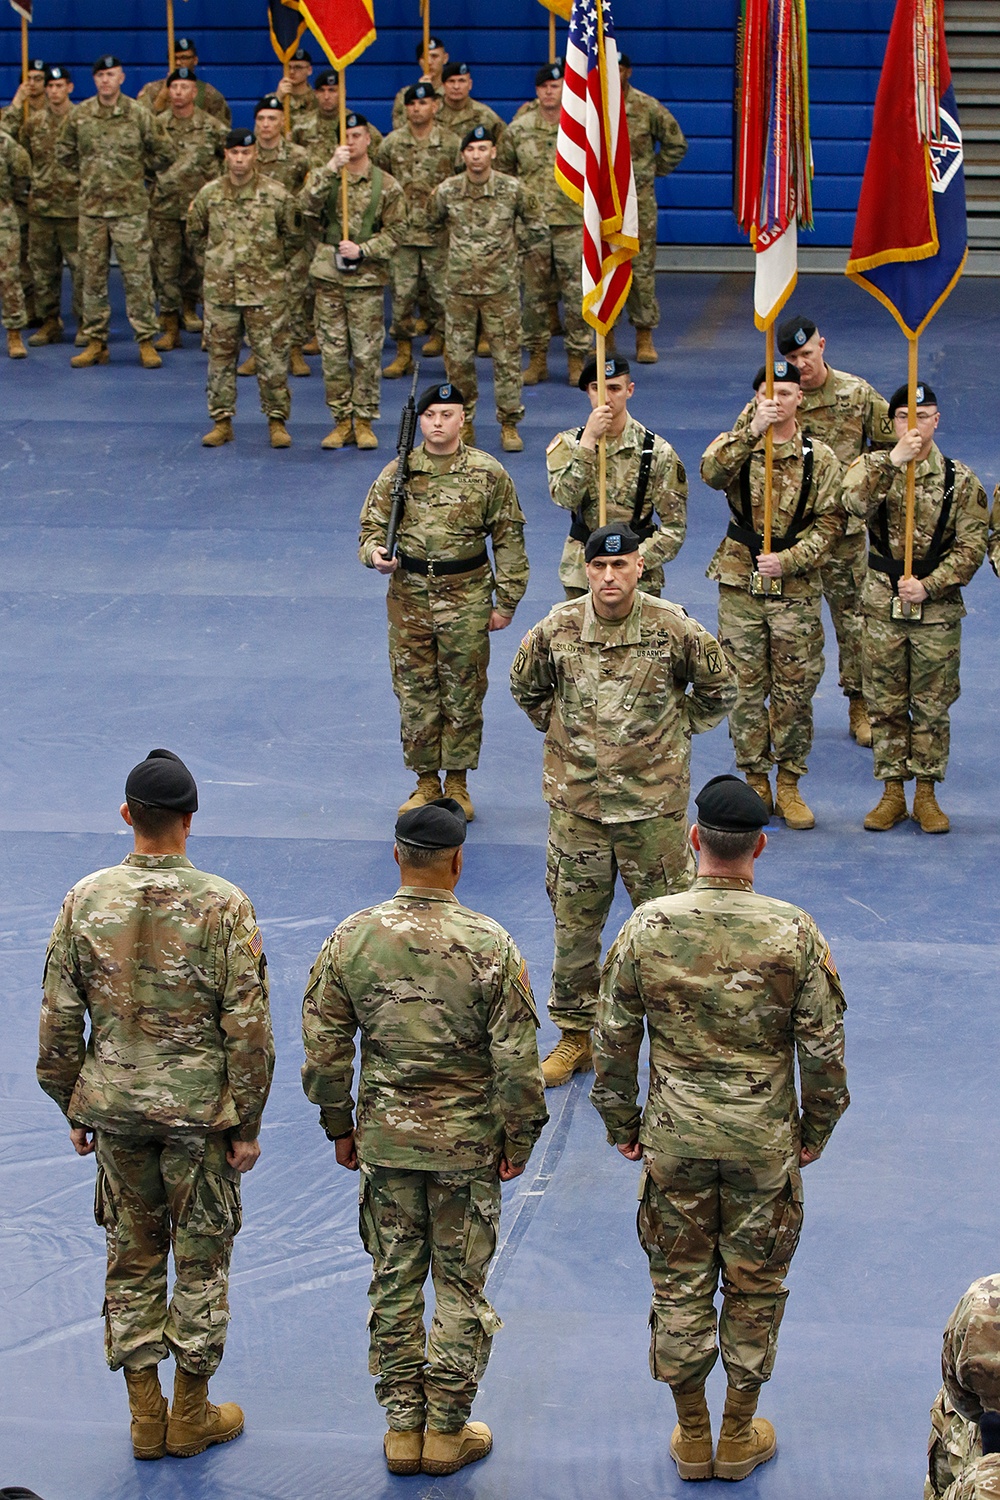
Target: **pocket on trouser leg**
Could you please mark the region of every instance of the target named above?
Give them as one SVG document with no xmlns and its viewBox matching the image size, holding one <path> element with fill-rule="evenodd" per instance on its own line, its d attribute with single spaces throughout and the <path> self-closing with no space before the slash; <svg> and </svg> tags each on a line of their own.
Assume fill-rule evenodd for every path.
<svg viewBox="0 0 1000 1500">
<path fill-rule="evenodd" d="M 488 1267 L 496 1248 L 500 1209 L 500 1188 L 497 1182 L 473 1181 L 469 1186 L 469 1195 L 465 1217 L 462 1253 L 462 1278 L 479 1289 L 483 1285 Z"/>
<path fill-rule="evenodd" d="M 378 1316 L 373 1308 L 369 1308 L 366 1323 L 369 1339 L 368 1370 L 370 1375 L 378 1377 L 381 1373 L 381 1363 L 378 1342 Z"/>
<path fill-rule="evenodd" d="M 478 1383 L 482 1377 L 488 1364 L 494 1335 L 502 1329 L 503 1322 L 490 1303 L 484 1298 L 479 1298 L 475 1311 L 479 1326 L 475 1337 L 472 1355 L 472 1377 Z"/>
<path fill-rule="evenodd" d="M 238 1174 L 221 1173 L 207 1169 L 201 1165 L 189 1201 L 188 1211 L 182 1227 L 188 1234 L 201 1237 L 236 1237 L 242 1226 L 242 1215 L 240 1189 Z"/>
<path fill-rule="evenodd" d="M 781 1277 L 785 1274 L 797 1247 L 803 1223 L 803 1197 L 801 1175 L 799 1167 L 791 1167 L 789 1171 L 785 1199 L 778 1218 L 772 1243 L 764 1263 L 765 1269 Z"/>
<path fill-rule="evenodd" d="M 106 1171 L 98 1165 L 95 1186 L 94 1211 L 95 1222 L 100 1226 L 109 1230 L 114 1229 L 117 1223 L 117 1212 Z"/>
<path fill-rule="evenodd" d="M 373 1200 L 373 1188 L 362 1168 L 362 1175 L 359 1187 L 359 1233 L 363 1247 L 372 1260 L 376 1271 L 384 1263 L 385 1255 L 384 1246 Z"/>
</svg>

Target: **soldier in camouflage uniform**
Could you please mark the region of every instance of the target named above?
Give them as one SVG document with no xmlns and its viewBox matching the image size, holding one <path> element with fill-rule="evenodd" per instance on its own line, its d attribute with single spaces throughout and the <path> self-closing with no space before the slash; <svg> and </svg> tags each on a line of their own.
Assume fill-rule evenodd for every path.
<svg viewBox="0 0 1000 1500">
<path fill-rule="evenodd" d="M 497 1238 L 502 1182 L 520 1176 L 547 1117 L 538 1062 L 535 1007 L 524 961 L 510 935 L 494 921 L 461 905 L 453 893 L 461 874 L 465 819 L 456 801 L 445 799 L 399 816 L 395 851 L 402 885 L 394 898 L 344 920 L 325 943 L 310 975 L 303 1008 L 304 1086 L 343 1167 L 360 1171 L 360 1234 L 372 1261 L 369 1369 L 377 1376 L 376 1397 L 387 1413 L 386 1460 L 391 1473 L 445 1475 L 488 1455 L 493 1442 L 488 1426 L 467 1421 L 501 1321 L 483 1293 Z M 435 1311 L 428 1338 L 422 1316 L 427 1271 L 434 1279 Z M 361 1032 L 361 1061 L 356 1122 L 352 1092 L 356 1035 Z"/>
<path fill-rule="evenodd" d="M 772 1424 L 754 1417 L 760 1385 L 771 1376 L 787 1290 L 783 1284 L 803 1224 L 801 1168 L 818 1159 L 849 1100 L 844 1063 L 843 992 L 828 945 L 808 913 L 753 890 L 754 862 L 766 846 L 767 809 L 755 792 L 737 777 L 714 777 L 696 798 L 698 816 L 690 839 L 699 856 L 698 879 L 689 891 L 647 903 L 627 921 L 611 949 L 602 980 L 592 1097 L 613 1143 L 629 1161 L 643 1160 L 637 1227 L 653 1281 L 650 1370 L 672 1388 L 679 1420 L 669 1447 L 681 1479 L 742 1479 L 777 1451 Z M 714 1465 L 705 1382 L 718 1357 L 715 1302 L 721 1271 L 723 1302 L 717 1335 L 729 1386 Z M 638 1064 L 645 1030 L 649 1041 L 649 1087 L 644 1109 L 638 1109 Z M 802 1107 L 794 1091 L 797 1060 Z"/>
<path fill-rule="evenodd" d="M 385 338 L 384 289 L 389 280 L 389 261 L 397 252 L 407 219 L 403 190 L 393 177 L 369 159 L 370 135 L 365 116 L 352 112 L 346 116 L 346 145 L 338 146 L 328 165 L 311 171 L 300 201 L 306 213 L 320 224 L 320 241 L 310 267 L 315 296 L 315 320 L 322 357 L 325 393 L 335 424 L 320 446 L 330 450 L 355 442 L 360 449 L 376 449 L 379 443 L 371 425 L 380 415 L 381 353 Z M 342 224 L 342 170 L 347 168 L 347 225 Z"/>
<path fill-rule="evenodd" d="M 314 90 L 317 106 L 316 111 L 301 111 L 292 123 L 290 133 L 292 143 L 306 150 L 311 168 L 326 165 L 340 143 L 339 108 L 339 84 L 337 71 L 325 68 L 317 77 Z M 369 130 L 373 153 L 381 146 L 383 139 L 381 132 L 369 121 Z"/>
<path fill-rule="evenodd" d="M 170 110 L 160 118 L 177 154 L 173 165 L 157 177 L 150 196 L 150 220 L 153 249 L 152 264 L 164 333 L 155 346 L 161 351 L 181 348 L 181 320 L 186 299 L 193 310 L 197 302 L 200 280 L 185 226 L 189 207 L 201 187 L 219 176 L 228 131 L 221 121 L 195 105 L 198 81 L 192 70 L 185 67 L 174 69 L 168 80 Z M 191 288 L 185 300 L 184 286 Z"/>
<path fill-rule="evenodd" d="M 846 510 L 869 524 L 870 547 L 862 601 L 864 617 L 863 662 L 865 693 L 873 737 L 875 777 L 885 783 L 881 800 L 864 819 L 867 830 L 886 831 L 908 817 L 904 781 L 917 778 L 912 817 L 926 833 L 946 834 L 951 824 L 936 800 L 935 783 L 944 781 L 950 749 L 950 707 L 960 694 L 961 621 L 966 613 L 961 594 L 984 560 L 987 543 L 987 499 L 982 485 L 969 467 L 945 458 L 933 440 L 940 419 L 935 392 L 925 383 L 916 387 L 916 413 L 908 412 L 908 386 L 900 386 L 888 404 L 898 440 L 891 451 L 863 455 L 851 465 L 843 479 Z M 903 578 L 906 467 L 915 461 L 913 577 Z"/>
<path fill-rule="evenodd" d="M 536 73 L 536 100 L 511 125 L 498 144 L 497 166 L 500 171 L 517 177 L 535 196 L 547 226 L 547 237 L 538 254 L 524 261 L 523 339 L 531 359 L 522 381 L 530 386 L 548 379 L 547 352 L 551 337 L 550 308 L 563 299 L 566 331 L 565 339 L 570 385 L 576 385 L 593 343 L 592 332 L 583 318 L 581 276 L 583 240 L 583 209 L 562 191 L 554 175 L 562 91 L 562 63 L 550 63 Z"/>
<path fill-rule="evenodd" d="M 619 872 L 633 904 L 688 887 L 695 871 L 686 836 L 691 736 L 719 724 L 735 698 L 735 685 L 718 642 L 678 606 L 637 591 L 643 567 L 639 538 L 620 521 L 592 532 L 586 548 L 588 596 L 558 605 L 523 638 L 511 670 L 511 688 L 516 701 L 545 735 L 542 792 L 550 808 L 546 884 L 555 919 L 555 952 L 548 1012 L 562 1036 L 542 1065 L 546 1086 L 558 1086 L 591 1066 L 591 1031 L 596 1017 L 601 939 Z"/>
<path fill-rule="evenodd" d="M 45 962 L 37 1076 L 69 1121 L 71 1142 L 80 1156 L 97 1153 L 96 1217 L 107 1237 L 106 1356 L 110 1368 L 126 1372 L 135 1457 L 189 1456 L 240 1434 L 244 1416 L 236 1404 L 208 1404 L 207 1383 L 221 1361 L 229 1317 L 228 1278 L 233 1239 L 241 1224 L 240 1178 L 259 1158 L 258 1134 L 274 1065 L 265 958 L 253 906 L 240 888 L 195 868 L 184 853 L 198 794 L 192 775 L 178 758 L 167 750 L 155 750 L 128 775 L 122 818 L 134 829 L 135 847 L 122 864 L 90 875 L 70 889 L 51 935 Z M 172 1353 L 177 1364 L 170 1419 L 156 1369 Z M 174 1283 L 168 1303 L 168 1251 L 173 1248 Z"/>
<path fill-rule="evenodd" d="M 636 331 L 636 357 L 639 363 L 655 363 L 658 359 L 651 332 L 660 322 L 660 311 L 655 288 L 655 267 L 658 236 L 658 210 L 655 186 L 656 179 L 670 174 L 687 154 L 687 142 L 676 119 L 664 105 L 631 85 L 632 64 L 627 54 L 622 53 L 619 58 L 621 83 L 627 119 L 637 198 L 640 249 L 632 262 L 632 283 L 625 309 Z"/>
<path fill-rule="evenodd" d="M 254 132 L 257 139 L 257 170 L 280 183 L 293 198 L 298 198 L 305 184 L 311 164 L 308 152 L 288 139 L 284 133 L 284 112 L 278 95 L 267 95 L 260 100 L 255 108 Z M 309 377 L 312 373 L 302 354 L 303 345 L 310 339 L 312 321 L 309 267 L 317 243 L 318 227 L 308 214 L 304 219 L 302 239 L 294 256 L 289 262 L 287 281 L 289 301 L 288 325 L 289 335 L 289 371 L 295 377 Z M 257 373 L 253 355 L 239 367 L 239 375 L 248 376 Z"/>
<path fill-rule="evenodd" d="M 196 108 L 214 117 L 228 130 L 232 121 L 231 111 L 225 98 L 218 89 L 199 76 L 194 103 Z M 137 102 L 143 104 L 155 114 L 165 114 L 170 107 L 169 78 L 162 78 L 146 84 L 137 95 Z M 174 69 L 185 68 L 195 73 L 200 65 L 195 41 L 188 37 L 181 37 L 176 40 L 174 52 Z"/>
<path fill-rule="evenodd" d="M 203 187 L 190 206 L 187 224 L 189 238 L 203 261 L 208 360 L 208 404 L 214 427 L 202 440 L 205 446 L 217 447 L 234 440 L 232 423 L 236 402 L 236 368 L 242 336 L 246 334 L 257 362 L 261 407 L 268 420 L 271 446 L 286 449 L 292 442 L 284 426 L 290 411 L 288 380 L 288 266 L 294 262 L 303 238 L 302 216 L 294 200 L 277 181 L 257 171 L 255 138 L 251 131 L 232 131 L 227 138 L 224 175 Z"/>
<path fill-rule="evenodd" d="M 403 190 L 406 207 L 405 236 L 392 258 L 392 322 L 389 333 L 397 342 L 397 358 L 383 371 L 387 378 L 398 378 L 412 371 L 412 340 L 416 329 L 412 310 L 420 294 L 430 335 L 422 351 L 423 357 L 438 357 L 444 349 L 445 312 L 443 300 L 446 246 L 441 227 L 432 228 L 427 221 L 428 202 L 437 186 L 455 173 L 461 140 L 435 123 L 436 104 L 430 83 L 410 86 L 404 97 L 406 116 L 405 126 L 390 133 L 374 153 L 375 163 L 394 178 Z"/>
<path fill-rule="evenodd" d="M 955 1308 L 944 1331 L 941 1361 L 943 1384 L 931 1409 L 931 1431 L 928 1447 L 928 1472 L 924 1489 L 924 1500 L 979 1500 L 1000 1495 L 1000 1275 L 990 1275 L 973 1282 Z"/>
<path fill-rule="evenodd" d="M 798 790 L 798 778 L 806 773 L 813 732 L 812 699 L 823 673 L 821 566 L 843 526 L 839 498 L 841 466 L 835 454 L 822 442 L 803 438 L 796 419 L 802 392 L 796 367 L 781 359 L 774 364 L 774 398 L 765 398 L 765 368 L 755 375 L 756 402 L 745 407 L 732 431 L 720 435 L 703 454 L 700 477 L 713 489 L 725 490 L 733 518 L 706 574 L 719 583 L 719 636 L 738 678 L 739 694 L 729 725 L 738 767 L 768 806 L 793 829 L 812 829 L 816 820 Z M 773 427 L 773 527 L 770 553 L 763 552 L 765 433 Z M 777 789 L 773 803 L 769 775 L 772 763 L 778 764 Z"/>
<path fill-rule="evenodd" d="M 865 380 L 827 366 L 824 356 L 826 342 L 811 319 L 796 314 L 779 324 L 776 333 L 778 351 L 799 369 L 803 397 L 797 419 L 804 434 L 821 440 L 831 448 L 845 468 L 864 451 L 892 447 L 896 440 L 885 399 Z M 871 747 L 871 730 L 864 704 L 861 656 L 862 622 L 860 599 L 864 581 L 867 549 L 863 521 L 850 515 L 821 570 L 822 589 L 831 613 L 838 644 L 840 687 L 849 701 L 849 733 L 863 746 Z"/>
<path fill-rule="evenodd" d="M 453 177 L 437 188 L 428 211 L 428 224 L 448 228 L 446 299 L 445 361 L 449 380 L 464 391 L 470 432 L 479 393 L 475 364 L 477 316 L 481 317 L 493 357 L 497 422 L 501 424 L 501 441 L 504 451 L 521 451 L 524 444 L 516 430 L 525 413 L 521 398 L 521 323 L 517 280 L 511 269 L 519 263 L 522 250 L 536 258 L 548 235 L 540 209 L 532 193 L 521 182 L 492 168 L 497 152 L 486 127 L 478 124 L 462 141 L 465 175 Z"/>
<path fill-rule="evenodd" d="M 281 102 L 282 108 L 287 99 L 292 125 L 319 109 L 315 94 L 309 83 L 313 64 L 311 55 L 305 47 L 299 47 L 293 54 L 287 65 L 287 75 L 279 80 L 274 92 Z"/>
<path fill-rule="evenodd" d="M 425 59 L 423 40 L 417 43 L 415 51 L 416 62 L 421 69 L 420 75 L 416 82 L 431 84 L 440 105 L 443 100 L 442 72 L 449 60 L 449 55 L 442 40 L 432 35 L 429 39 L 429 51 Z M 392 129 L 400 129 L 406 123 L 405 96 L 408 86 L 405 85 L 397 91 L 393 102 L 392 117 Z"/>
<path fill-rule="evenodd" d="M 668 442 L 646 429 L 628 413 L 627 404 L 635 390 L 628 361 L 617 356 L 605 363 L 605 403 L 598 405 L 597 366 L 593 359 L 583 368 L 578 384 L 588 395 L 593 410 L 585 426 L 560 432 L 546 449 L 549 490 L 553 502 L 572 513 L 572 521 L 558 569 L 567 599 L 583 597 L 589 590 L 583 548 L 599 521 L 597 444 L 602 434 L 606 441 L 606 508 L 608 521 L 628 521 L 640 540 L 643 570 L 638 589 L 659 598 L 664 582 L 663 564 L 677 556 L 686 535 L 687 485 L 685 467 Z"/>
<path fill-rule="evenodd" d="M 417 787 L 402 812 L 440 797 L 439 771 L 445 769 L 445 793 L 458 801 L 469 821 L 475 816 L 467 788 L 467 771 L 478 766 L 491 632 L 507 628 L 527 587 L 528 563 L 523 540 L 524 519 L 511 478 L 495 458 L 461 442 L 465 410 L 461 391 L 447 383 L 424 391 L 417 405 L 423 442 L 411 454 L 396 556 L 390 560 L 385 548 L 396 462 L 387 465 L 370 490 L 361 513 L 360 561 L 390 578 L 388 595 L 389 649 L 393 688 L 399 702 L 404 762 L 419 775 Z M 486 551 L 487 537 L 492 543 L 495 578 Z"/>
<path fill-rule="evenodd" d="M 988 556 L 992 570 L 996 576 L 1000 577 L 1000 483 L 994 488 L 993 503 L 990 515 L 988 547 Z"/>
<path fill-rule="evenodd" d="M 113 246 L 124 283 L 127 314 L 139 345 L 140 358 L 144 368 L 159 368 L 163 362 L 151 342 L 158 331 L 152 275 L 148 201 L 145 180 L 168 168 L 175 159 L 175 149 L 158 122 L 142 105 L 120 93 L 125 74 L 118 58 L 108 54 L 96 60 L 93 70 L 96 95 L 75 108 L 63 124 L 54 154 L 60 170 L 79 176 L 79 252 L 83 283 L 83 332 L 88 340 L 86 348 L 70 362 L 77 369 L 107 363 L 111 312 L 108 291 L 111 250 Z"/>
<path fill-rule="evenodd" d="M 461 141 L 474 126 L 481 124 L 487 128 L 495 144 L 499 144 L 506 128 L 503 120 L 491 107 L 471 97 L 473 79 L 468 63 L 449 62 L 442 68 L 441 85 L 443 97 L 438 116 L 438 123 Z"/>
<path fill-rule="evenodd" d="M 47 64 L 41 58 L 33 58 L 28 61 L 26 78 L 19 84 L 8 109 L 0 111 L 0 128 L 13 136 L 27 149 L 25 141 L 20 136 L 21 129 L 28 119 L 46 108 L 46 78 Z M 20 241 L 18 249 L 22 290 L 27 312 L 28 326 L 36 326 L 38 318 L 29 249 L 29 213 L 25 191 L 15 202 L 20 232 Z"/>
<path fill-rule="evenodd" d="M 26 353 L 21 330 L 27 326 L 28 319 L 20 270 L 20 225 L 16 205 L 17 198 L 26 194 L 31 173 L 31 162 L 27 152 L 5 131 L 0 131 L 0 302 L 3 325 L 6 330 L 8 355 L 12 358 L 25 358 Z"/>
</svg>

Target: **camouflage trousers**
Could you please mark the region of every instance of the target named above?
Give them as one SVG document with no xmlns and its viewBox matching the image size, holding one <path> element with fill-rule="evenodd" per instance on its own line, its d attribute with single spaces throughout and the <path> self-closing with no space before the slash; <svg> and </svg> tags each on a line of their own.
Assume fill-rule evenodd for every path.
<svg viewBox="0 0 1000 1500">
<path fill-rule="evenodd" d="M 187 238 L 184 220 L 151 215 L 152 265 L 154 284 L 161 314 L 169 313 L 180 314 L 185 302 L 196 303 L 201 297 L 201 276 L 193 250 Z"/>
<path fill-rule="evenodd" d="M 362 1243 L 374 1262 L 369 1294 L 370 1373 L 377 1376 L 376 1397 L 387 1413 L 388 1426 L 399 1431 L 428 1427 L 445 1432 L 459 1431 L 468 1417 L 491 1351 L 492 1338 L 503 1324 L 483 1294 L 488 1267 L 495 1251 L 501 1204 L 500 1186 L 495 1167 L 444 1173 L 362 1165 L 359 1218 Z M 424 1325 L 424 1285 L 429 1271 L 434 1282 L 435 1310 L 428 1337 Z"/>
<path fill-rule="evenodd" d="M 155 1138 L 124 1137 L 98 1131 L 96 1149 L 98 1167 L 94 1217 L 106 1230 L 107 1252 L 105 1353 L 110 1368 L 141 1369 L 165 1359 L 170 1352 L 184 1371 L 210 1377 L 221 1361 L 229 1319 L 228 1278 L 233 1239 L 241 1227 L 240 1175 L 226 1163 L 227 1136 L 167 1130 Z M 173 1249 L 174 1283 L 168 1304 L 168 1252 Z"/>
<path fill-rule="evenodd" d="M 72 281 L 73 313 L 79 325 L 82 318 L 82 278 L 80 274 L 78 247 L 78 219 L 72 218 L 46 217 L 32 214 L 29 219 L 29 255 L 34 283 L 36 316 L 42 320 L 60 317 L 63 268 L 64 262 L 69 268 Z"/>
<path fill-rule="evenodd" d="M 29 217 L 26 207 L 18 203 L 16 210 L 18 216 L 20 231 L 19 257 L 20 261 L 20 279 L 29 320 L 36 316 L 35 299 L 35 288 L 29 250 Z"/>
<path fill-rule="evenodd" d="M 9 329 L 23 329 L 28 321 L 25 297 L 20 271 L 20 227 L 13 211 L 5 211 L 0 205 L 0 298 L 3 326 Z"/>
<path fill-rule="evenodd" d="M 751 595 L 748 590 L 720 585 L 717 635 L 737 679 L 738 698 L 729 715 L 729 728 L 739 771 L 767 774 L 774 762 L 797 775 L 805 775 L 813 737 L 812 700 L 823 673 L 823 633 L 820 598 L 783 597 L 767 598 Z"/>
<path fill-rule="evenodd" d="M 234 416 L 236 406 L 237 366 L 244 334 L 256 358 L 261 410 L 267 418 L 286 421 L 290 413 L 290 394 L 288 382 L 288 338 L 286 309 L 279 305 L 251 306 L 227 306 L 211 303 L 205 306 L 205 339 L 208 350 L 207 396 L 209 413 L 213 420 Z"/>
<path fill-rule="evenodd" d="M 601 936 L 612 905 L 616 880 L 619 874 L 634 907 L 648 900 L 687 890 L 695 878 L 695 862 L 688 840 L 688 824 L 684 812 L 625 822 L 599 822 L 552 807 L 550 811 L 546 863 L 546 888 L 555 918 L 553 974 L 548 1007 L 551 1018 L 562 1030 L 589 1030 L 595 1025 L 600 977 Z"/>
<path fill-rule="evenodd" d="M 897 621 L 868 612 L 865 617 L 863 644 L 864 695 L 872 728 L 875 778 L 879 780 L 922 778 L 944 781 L 950 747 L 950 707 L 960 696 L 961 621 L 934 623 Z"/>
<path fill-rule="evenodd" d="M 978 1423 L 966 1420 L 955 1410 L 942 1386 L 930 1410 L 931 1428 L 928 1444 L 928 1470 L 924 1488 L 924 1500 L 942 1500 L 949 1488 L 982 1454 L 981 1432 Z"/>
<path fill-rule="evenodd" d="M 639 328 L 656 328 L 660 320 L 660 311 L 656 293 L 656 258 L 658 227 L 658 210 L 654 185 L 637 192 L 639 251 L 632 261 L 632 282 L 625 309 L 632 324 Z"/>
<path fill-rule="evenodd" d="M 321 351 L 326 401 L 335 419 L 339 421 L 353 416 L 371 422 L 380 415 L 381 355 L 385 337 L 384 314 L 384 294 L 382 287 L 344 289 L 338 284 L 318 280 L 315 284 L 315 324 Z"/>
<path fill-rule="evenodd" d="M 866 571 L 867 544 L 864 532 L 856 532 L 838 538 L 830 555 L 820 571 L 824 596 L 830 610 L 838 645 L 839 661 L 839 684 L 846 697 L 860 696 L 863 692 L 862 659 L 863 619 L 860 602 Z"/>
<path fill-rule="evenodd" d="M 318 233 L 309 233 L 304 245 L 292 255 L 287 265 L 287 284 L 289 303 L 288 320 L 290 345 L 301 348 L 312 336 L 315 315 L 314 308 L 315 284 L 310 277 L 309 270 L 318 242 Z"/>
<path fill-rule="evenodd" d="M 159 330 L 152 279 L 149 222 L 147 214 L 110 218 L 81 215 L 79 219 L 79 255 L 83 286 L 83 317 L 82 332 L 90 339 L 107 344 L 109 336 L 111 313 L 108 291 L 111 248 L 113 244 L 124 284 L 127 316 L 138 341 L 154 339 Z"/>
<path fill-rule="evenodd" d="M 393 690 L 399 702 L 404 763 L 418 773 L 477 768 L 483 728 L 483 710 L 490 652 L 489 619 L 492 608 L 492 574 L 487 565 L 468 573 L 431 579 L 399 568 L 391 577 L 387 598 L 389 653 Z"/>
<path fill-rule="evenodd" d="M 652 1284 L 650 1374 L 684 1395 L 702 1387 L 720 1352 L 730 1386 L 752 1392 L 771 1376 L 787 1290 L 782 1284 L 800 1237 L 803 1215 L 800 1168 L 779 1162 L 760 1165 L 659 1155 L 648 1159 L 644 1168 L 637 1221 L 639 1239 L 648 1257 Z M 718 1321 L 715 1300 L 721 1274 L 723 1300 Z"/>
<path fill-rule="evenodd" d="M 551 337 L 548 307 L 562 298 L 566 332 L 564 342 L 567 353 L 586 359 L 593 345 L 593 332 L 583 318 L 582 305 L 581 270 L 583 225 L 550 228 L 548 245 L 524 260 L 523 338 L 526 349 L 542 352 L 547 350 Z"/>
<path fill-rule="evenodd" d="M 448 380 L 459 388 L 465 400 L 465 412 L 468 420 L 473 421 L 478 399 L 478 383 L 475 360 L 477 315 L 489 340 L 493 363 L 497 422 L 517 424 L 523 419 L 521 364 L 521 317 L 516 282 L 512 281 L 509 291 L 490 295 L 468 295 L 448 288 L 446 304 L 445 359 Z"/>
<path fill-rule="evenodd" d="M 396 339 L 413 339 L 415 326 L 414 307 L 419 300 L 429 332 L 445 332 L 445 312 L 442 290 L 444 285 L 446 250 L 444 246 L 425 246 L 403 245 L 395 250 L 391 263 L 392 287 L 392 318 L 389 335 Z"/>
</svg>

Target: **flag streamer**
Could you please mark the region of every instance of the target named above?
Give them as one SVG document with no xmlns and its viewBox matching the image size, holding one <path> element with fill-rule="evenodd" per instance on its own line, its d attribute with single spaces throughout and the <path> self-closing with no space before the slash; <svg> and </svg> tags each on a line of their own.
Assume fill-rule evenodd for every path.
<svg viewBox="0 0 1000 1500">
<path fill-rule="evenodd" d="M 270 34 L 273 48 L 280 61 L 286 65 L 299 46 L 307 24 L 299 9 L 296 0 L 268 0 L 268 13 Z"/>
</svg>

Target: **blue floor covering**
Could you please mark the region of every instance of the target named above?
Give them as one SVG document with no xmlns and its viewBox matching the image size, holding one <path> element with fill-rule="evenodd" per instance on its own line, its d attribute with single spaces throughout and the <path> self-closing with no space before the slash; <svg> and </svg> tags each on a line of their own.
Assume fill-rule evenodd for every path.
<svg viewBox="0 0 1000 1500">
<path fill-rule="evenodd" d="M 667 1455 L 673 1403 L 647 1370 L 648 1273 L 634 1230 L 636 1170 L 607 1146 L 583 1079 L 549 1096 L 553 1118 L 525 1176 L 505 1188 L 502 1242 L 489 1289 L 505 1322 L 475 1410 L 497 1435 L 489 1460 L 444 1481 L 387 1477 L 365 1343 L 367 1262 L 356 1235 L 356 1179 L 341 1171 L 300 1088 L 299 1005 L 310 961 L 337 920 L 393 890 L 393 811 L 412 783 L 402 764 L 385 650 L 384 583 L 356 562 L 357 513 L 368 485 L 392 453 L 402 382 L 384 384 L 379 454 L 319 451 L 328 423 L 319 376 L 293 382 L 292 450 L 272 453 L 252 382 L 241 380 L 236 445 L 205 451 L 204 360 L 193 338 L 156 373 L 142 371 L 118 306 L 109 368 L 70 371 L 68 343 L 0 364 L 0 829 L 0 1022 L 0 1484 L 27 1484 L 46 1500 L 324 1500 L 407 1495 L 475 1500 L 640 1499 L 688 1494 Z M 941 799 L 954 824 L 948 838 L 927 839 L 912 824 L 875 837 L 860 827 L 877 794 L 869 755 L 849 740 L 832 647 L 816 702 L 816 742 L 804 790 L 819 822 L 809 835 L 774 828 L 757 885 L 812 910 L 831 943 L 847 989 L 851 1108 L 806 1180 L 806 1219 L 773 1376 L 760 1408 L 778 1427 L 779 1455 L 740 1489 L 771 1500 L 919 1497 L 943 1322 L 971 1278 L 997 1270 L 997 1013 L 996 578 L 984 567 L 967 591 L 961 698 L 953 713 L 952 760 Z M 93 1165 L 72 1155 L 61 1118 L 33 1080 L 42 952 L 63 891 L 84 873 L 122 858 L 130 845 L 117 813 L 125 771 L 153 744 L 178 749 L 198 776 L 202 803 L 190 849 L 195 862 L 241 883 L 257 904 L 270 963 L 278 1068 L 234 1258 L 231 1338 L 212 1392 L 246 1407 L 246 1436 L 195 1459 L 136 1465 L 130 1454 L 124 1386 L 101 1356 L 102 1236 L 92 1221 Z M 532 582 L 512 628 L 496 637 L 462 899 L 505 923 L 523 948 L 541 1001 L 551 965 L 551 917 L 543 889 L 546 812 L 539 793 L 541 739 L 509 698 L 504 679 L 520 635 L 559 595 L 555 572 L 566 519 L 546 498 L 543 449 L 555 431 L 585 419 L 556 340 L 551 383 L 526 392 L 525 453 L 507 458 L 527 516 Z M 752 323 L 749 277 L 661 276 L 660 365 L 637 369 L 633 412 L 673 441 L 691 477 L 689 540 L 667 572 L 667 593 L 714 629 L 716 592 L 703 573 L 725 522 L 724 501 L 697 480 L 700 452 L 738 413 L 763 350 Z M 1000 338 L 996 282 L 966 279 L 924 336 L 921 372 L 941 396 L 941 448 L 975 468 L 991 493 L 997 478 L 997 371 L 983 356 Z M 886 313 L 843 278 L 809 278 L 796 300 L 828 334 L 828 359 L 890 391 L 905 377 L 905 344 Z M 723 726 L 695 741 L 693 784 L 734 765 Z M 499 454 L 488 364 L 481 363 L 480 443 Z M 723 1381 L 717 1369 L 709 1392 L 718 1413 Z M 617 900 L 608 936 L 628 912 Z"/>
</svg>

